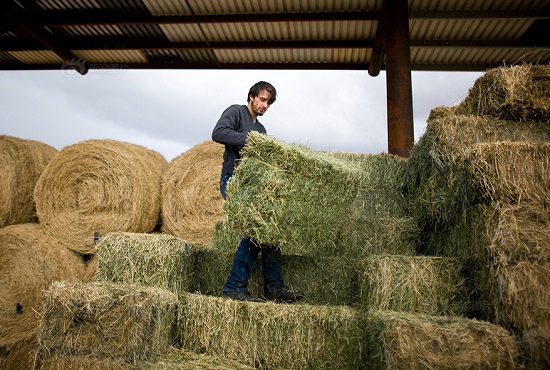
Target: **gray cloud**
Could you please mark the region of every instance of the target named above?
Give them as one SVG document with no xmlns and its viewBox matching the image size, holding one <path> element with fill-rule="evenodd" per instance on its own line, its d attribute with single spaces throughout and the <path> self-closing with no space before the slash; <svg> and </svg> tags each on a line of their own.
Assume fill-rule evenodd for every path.
<svg viewBox="0 0 550 370">
<path fill-rule="evenodd" d="M 369 153 L 387 152 L 385 74 L 372 78 L 364 71 L 301 71 L 249 70 L 245 71 L 177 70 L 144 71 L 136 70 L 102 71 L 91 70 L 86 76 L 68 76 L 60 71 L 0 71 L 0 82 L 4 88 L 0 92 L 0 134 L 42 141 L 59 149 L 83 140 L 108 138 L 135 143 L 160 152 L 170 160 L 195 145 L 210 139 L 211 130 L 223 110 L 230 104 L 246 104 L 246 96 L 250 86 L 261 79 L 271 82 L 278 90 L 278 100 L 260 120 L 265 124 L 270 134 L 283 140 L 307 145 L 315 149 Z M 416 140 L 423 133 L 430 110 L 438 105 L 454 105 L 463 99 L 480 73 L 413 72 L 413 95 L 415 130 Z"/>
</svg>

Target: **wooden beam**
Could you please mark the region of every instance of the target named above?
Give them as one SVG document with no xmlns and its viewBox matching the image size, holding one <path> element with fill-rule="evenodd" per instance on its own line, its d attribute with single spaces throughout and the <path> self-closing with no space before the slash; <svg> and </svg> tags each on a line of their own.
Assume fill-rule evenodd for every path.
<svg viewBox="0 0 550 370">
<path fill-rule="evenodd" d="M 401 157 L 409 157 L 413 147 L 414 138 L 413 121 L 412 90 L 410 47 L 408 8 L 407 0 L 384 0 L 386 13 L 382 17 L 387 17 L 388 23 L 392 26 L 386 28 L 386 66 L 387 110 L 388 152 Z"/>
</svg>

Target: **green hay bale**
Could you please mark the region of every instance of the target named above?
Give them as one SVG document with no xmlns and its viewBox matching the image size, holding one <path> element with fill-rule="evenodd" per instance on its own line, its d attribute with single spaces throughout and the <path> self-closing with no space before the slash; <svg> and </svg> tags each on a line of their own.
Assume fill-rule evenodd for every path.
<svg viewBox="0 0 550 370">
<path fill-rule="evenodd" d="M 178 300 L 176 295 L 164 289 L 131 285 L 119 285 L 103 282 L 85 283 L 54 283 L 46 293 L 43 316 L 40 324 L 39 339 L 42 350 L 67 355 L 87 355 L 98 358 L 118 359 L 134 364 L 144 361 L 155 361 L 171 342 L 177 304 Z"/>
<path fill-rule="evenodd" d="M 261 244 L 278 245 L 286 254 L 307 254 L 316 256 L 361 255 L 366 244 L 373 244 L 372 223 L 386 224 L 390 213 L 395 219 L 404 217 L 402 188 L 404 171 L 403 162 L 391 156 L 366 156 L 343 153 L 331 153 L 312 150 L 301 146 L 284 143 L 264 135 L 251 133 L 243 150 L 245 154 L 228 186 L 228 201 L 224 204 L 225 216 L 223 229 L 231 229 L 235 234 L 248 235 Z M 385 239 L 382 244 L 388 245 Z M 218 245 L 226 243 L 214 242 Z"/>
<path fill-rule="evenodd" d="M 98 265 L 96 280 L 128 284 L 134 284 L 164 288 L 176 293 L 187 292 L 193 288 L 193 277 L 194 273 L 193 258 L 193 251 L 195 247 L 183 240 L 168 234 L 144 234 L 116 232 L 105 235 L 98 245 L 97 259 Z"/>
<path fill-rule="evenodd" d="M 369 337 L 367 346 L 369 369 L 516 369 L 517 346 L 512 335 L 502 328 L 486 322 L 465 319 L 387 311 L 371 313 L 367 327 Z"/>
<path fill-rule="evenodd" d="M 364 368 L 363 355 L 363 318 L 357 311 L 347 307 L 316 306 L 310 305 L 280 305 L 271 303 L 259 304 L 199 295 L 186 294 L 180 297 L 181 307 L 179 326 L 184 348 L 200 353 L 231 358 L 259 368 L 359 369 Z"/>
<path fill-rule="evenodd" d="M 421 313 L 435 315 L 458 316 L 464 313 L 466 294 L 460 271 L 460 266 L 456 260 L 438 257 L 383 256 L 374 256 L 365 259 L 363 272 L 361 278 L 361 289 L 362 307 L 367 310 L 388 310 Z"/>
<path fill-rule="evenodd" d="M 305 298 L 300 302 L 309 304 L 348 305 L 357 305 L 359 301 L 358 277 L 360 272 L 358 259 L 352 259 L 336 257 L 328 258 L 317 258 L 309 256 L 289 255 L 282 255 L 282 275 L 286 285 L 305 292 Z M 221 296 L 222 288 L 232 267 L 234 252 L 227 252 L 213 249 L 209 250 L 205 249 L 195 255 L 195 265 L 197 273 L 195 277 L 196 281 L 196 291 L 208 295 Z M 254 295 L 259 296 L 263 295 L 263 278 L 260 258 L 254 264 L 248 290 Z"/>
<path fill-rule="evenodd" d="M 225 215 L 224 222 L 228 222 L 228 227 L 243 235 L 247 235 L 261 244 L 277 244 L 285 253 L 296 254 L 335 255 L 341 252 L 337 238 L 342 227 L 349 218 L 351 202 L 355 199 L 357 188 L 350 190 L 349 185 L 343 184 L 336 186 L 324 183 L 321 178 L 317 180 L 292 174 L 271 166 L 253 158 L 245 158 L 240 163 L 234 176 L 228 184 L 228 199 L 224 205 Z"/>
<path fill-rule="evenodd" d="M 189 351 L 171 347 L 163 353 L 156 362 L 145 362 L 137 364 L 131 364 L 121 360 L 108 358 L 100 359 L 89 356 L 77 355 L 63 355 L 55 353 L 47 354 L 41 360 L 40 366 L 35 369 L 40 370 L 64 370 L 68 369 L 79 370 L 224 370 L 228 369 L 241 370 L 252 370 L 253 368 L 230 359 L 220 357 L 197 354 Z"/>
<path fill-rule="evenodd" d="M 550 65 L 535 66 L 531 65 L 519 65 L 517 66 L 496 68 L 488 71 L 475 82 L 468 95 L 460 105 L 459 109 L 463 114 L 484 115 L 520 121 L 531 120 L 550 122 Z"/>
<path fill-rule="evenodd" d="M 433 114 L 434 118 L 429 119 L 425 133 L 414 147 L 410 158 L 406 165 L 405 181 L 410 203 L 410 213 L 418 221 L 421 226 L 437 224 L 442 225 L 454 222 L 471 206 L 479 202 L 479 198 L 487 195 L 491 190 L 476 187 L 471 161 L 483 161 L 483 157 L 478 159 L 473 154 L 476 148 L 483 147 L 487 149 L 483 152 L 490 156 L 490 143 L 503 142 L 526 142 L 540 144 L 550 141 L 550 125 L 529 121 L 520 123 L 472 116 Z"/>
</svg>

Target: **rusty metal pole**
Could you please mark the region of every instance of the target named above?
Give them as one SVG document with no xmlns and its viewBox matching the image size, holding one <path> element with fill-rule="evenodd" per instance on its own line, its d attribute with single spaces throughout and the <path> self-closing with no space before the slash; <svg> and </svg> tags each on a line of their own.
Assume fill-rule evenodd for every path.
<svg viewBox="0 0 550 370">
<path fill-rule="evenodd" d="M 414 140 L 411 67 L 408 7 L 407 0 L 384 0 L 388 3 L 385 8 L 388 22 L 386 30 L 386 67 L 388 138 L 388 153 L 402 157 L 409 157 L 413 146 Z"/>
</svg>

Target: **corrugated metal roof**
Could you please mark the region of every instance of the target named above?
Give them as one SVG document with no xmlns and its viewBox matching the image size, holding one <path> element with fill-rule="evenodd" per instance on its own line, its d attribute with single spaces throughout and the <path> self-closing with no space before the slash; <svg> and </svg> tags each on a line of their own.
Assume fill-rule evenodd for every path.
<svg viewBox="0 0 550 370">
<path fill-rule="evenodd" d="M 288 68 L 369 69 L 381 16 L 382 0 L 232 0 L 112 0 L 4 0 L 0 8 L 0 69 L 56 69 L 77 57 L 93 67 L 105 63 L 125 63 L 126 68 Z M 549 35 L 550 0 L 467 0 L 463 1 L 441 0 L 409 0 L 409 24 L 412 69 L 421 70 L 480 70 L 504 64 L 526 63 L 548 63 L 550 59 L 550 41 Z"/>
</svg>

